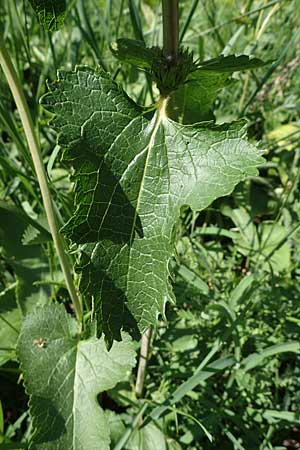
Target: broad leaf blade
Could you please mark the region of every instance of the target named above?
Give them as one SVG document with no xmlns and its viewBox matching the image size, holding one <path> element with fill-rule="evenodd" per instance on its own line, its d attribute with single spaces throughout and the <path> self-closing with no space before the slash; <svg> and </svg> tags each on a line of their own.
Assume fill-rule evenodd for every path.
<svg viewBox="0 0 300 450">
<path fill-rule="evenodd" d="M 135 363 L 135 357 L 132 345 L 126 336 L 122 343 L 116 343 L 110 352 L 106 349 L 104 341 L 94 338 L 84 341 L 79 341 L 79 331 L 76 321 L 67 314 L 62 305 L 53 305 L 38 309 L 34 313 L 27 316 L 23 326 L 18 345 L 18 354 L 24 376 L 26 390 L 30 397 L 30 409 L 33 420 L 34 434 L 30 449 L 35 450 L 87 450 L 108 450 L 110 441 L 107 419 L 103 411 L 98 404 L 97 395 L 105 390 L 113 388 L 115 384 L 123 379 Z"/>
<path fill-rule="evenodd" d="M 237 56 L 231 55 L 225 57 L 223 56 L 200 63 L 197 70 L 193 71 L 187 78 L 186 82 L 172 95 L 168 110 L 171 118 L 185 124 L 191 124 L 207 120 L 211 120 L 214 118 L 212 108 L 214 102 L 224 87 L 232 81 L 229 78 L 232 73 L 236 71 L 255 69 L 266 64 L 259 59 L 243 55 Z"/>
<path fill-rule="evenodd" d="M 46 30 L 51 31 L 55 31 L 63 26 L 67 7 L 66 0 L 29 0 L 37 16 L 40 23 L 44 26 Z"/>
<path fill-rule="evenodd" d="M 189 75 L 186 82 L 172 95 L 168 107 L 168 113 L 172 119 L 185 124 L 193 124 L 199 122 L 206 121 L 215 119 L 212 110 L 212 105 L 224 87 L 230 83 L 229 77 L 228 73 L 201 70 L 197 70 Z"/>
<path fill-rule="evenodd" d="M 180 215 L 181 206 L 188 205 L 197 210 L 205 208 L 218 197 L 229 194 L 238 182 L 257 173 L 256 168 L 262 161 L 256 148 L 246 141 L 245 123 L 241 122 L 219 126 L 208 124 L 195 127 L 181 125 L 168 119 L 164 110 L 165 100 L 150 121 L 142 115 L 140 110 L 106 74 L 93 72 L 89 69 L 80 68 L 74 73 L 61 73 L 58 81 L 43 101 L 44 106 L 56 115 L 52 124 L 59 132 L 59 144 L 67 148 L 63 157 L 74 166 L 74 179 L 76 183 L 76 211 L 63 230 L 76 243 L 86 244 L 81 266 L 82 276 L 81 288 L 89 302 L 93 298 L 100 331 L 104 331 L 109 342 L 120 339 L 120 329 L 124 328 L 134 332 L 138 327 L 141 332 L 155 321 L 158 314 L 163 313 L 166 301 L 174 299 L 169 281 L 169 262 L 173 252 L 173 229 Z"/>
</svg>

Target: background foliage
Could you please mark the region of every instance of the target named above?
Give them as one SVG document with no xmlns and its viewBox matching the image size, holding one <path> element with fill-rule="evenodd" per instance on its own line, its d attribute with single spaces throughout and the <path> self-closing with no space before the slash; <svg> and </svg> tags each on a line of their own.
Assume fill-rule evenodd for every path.
<svg viewBox="0 0 300 450">
<path fill-rule="evenodd" d="M 272 63 L 254 72 L 237 74 L 215 101 L 215 114 L 219 123 L 246 116 L 249 122 L 249 134 L 266 152 L 266 163 L 260 168 L 260 175 L 237 187 L 233 195 L 219 200 L 199 215 L 184 209 L 178 231 L 179 239 L 173 264 L 177 305 L 167 307 L 167 321 L 160 320 L 154 332 L 153 345 L 144 394 L 150 408 L 169 399 L 175 389 L 192 375 L 209 352 L 220 358 L 234 357 L 235 362 L 224 371 L 200 383 L 181 400 L 167 410 L 164 416 L 132 434 L 126 449 L 164 449 L 207 450 L 216 448 L 242 450 L 292 449 L 300 446 L 300 381 L 299 348 L 300 314 L 299 259 L 300 217 L 299 184 L 300 103 L 299 96 L 299 6 L 296 0 L 272 1 L 234 0 L 180 1 L 182 42 L 193 50 L 195 58 L 202 60 L 232 53 L 254 55 Z M 3 418 L 0 412 L 0 448 L 18 442 L 17 448 L 24 448 L 30 436 L 32 427 L 26 405 L 27 401 L 16 360 L 15 346 L 22 318 L 38 304 L 45 304 L 55 299 L 68 305 L 69 301 L 49 237 L 38 188 L 16 110 L 1 73 L 0 78 L 0 350 L 0 377 Z M 56 144 L 56 137 L 49 127 L 47 114 L 39 105 L 39 99 L 46 89 L 46 80 L 55 80 L 57 67 L 70 69 L 79 64 L 99 65 L 113 74 L 139 104 L 149 105 L 157 95 L 143 74 L 133 67 L 120 65 L 109 49 L 109 45 L 119 37 L 143 39 L 151 46 L 161 43 L 160 1 L 78 0 L 65 19 L 65 28 L 55 33 L 43 32 L 26 1 L 3 0 L 0 5 L 0 24 L 24 87 L 41 140 L 44 159 L 62 224 L 70 217 L 73 203 L 72 188 L 67 172 L 60 162 L 61 150 Z M 141 400 L 136 399 L 132 389 L 135 378 L 135 372 L 130 378 L 99 399 L 111 423 L 113 446 L 117 442 L 141 407 Z"/>
</svg>

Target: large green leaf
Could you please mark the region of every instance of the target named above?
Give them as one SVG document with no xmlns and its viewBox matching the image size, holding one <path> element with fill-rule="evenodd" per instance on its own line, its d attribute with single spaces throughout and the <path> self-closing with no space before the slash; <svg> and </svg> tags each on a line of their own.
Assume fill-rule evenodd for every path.
<svg viewBox="0 0 300 450">
<path fill-rule="evenodd" d="M 81 290 L 94 306 L 100 332 L 104 331 L 108 342 L 120 338 L 120 329 L 124 327 L 134 332 L 138 327 L 141 332 L 155 321 L 158 314 L 163 312 L 166 301 L 173 298 L 169 277 L 169 262 L 173 252 L 174 236 L 174 227 L 179 217 L 182 206 L 188 205 L 197 210 L 203 209 L 218 197 L 231 193 L 237 183 L 248 176 L 257 174 L 256 167 L 262 160 L 256 148 L 246 141 L 246 131 L 244 121 L 218 126 L 210 123 L 195 127 L 181 125 L 167 118 L 165 110 L 167 100 L 161 101 L 152 119 L 148 119 L 134 103 L 105 73 L 98 73 L 86 68 L 78 68 L 75 73 L 60 72 L 59 78 L 43 101 L 44 106 L 56 115 L 52 122 L 54 127 L 59 133 L 59 144 L 65 148 L 64 157 L 74 168 L 76 210 L 64 229 L 68 237 L 83 246 Z"/>
<path fill-rule="evenodd" d="M 212 108 L 214 102 L 224 87 L 231 82 L 230 75 L 236 71 L 248 70 L 263 66 L 265 63 L 256 58 L 250 58 L 245 55 L 237 56 L 231 55 L 226 57 L 222 56 L 214 59 L 203 62 L 198 65 L 199 68 L 191 73 L 184 84 L 180 86 L 171 99 L 168 109 L 170 117 L 185 124 L 191 124 L 207 120 L 214 119 Z"/>
<path fill-rule="evenodd" d="M 92 338 L 80 341 L 78 325 L 75 320 L 65 312 L 64 307 L 60 305 L 50 305 L 36 310 L 36 312 L 27 316 L 22 329 L 18 345 L 18 354 L 24 376 L 26 390 L 30 397 L 30 411 L 33 419 L 34 435 L 29 449 L 36 450 L 108 450 L 110 441 L 108 422 L 105 414 L 98 404 L 97 397 L 101 392 L 112 388 L 123 379 L 135 363 L 135 354 L 128 336 L 123 337 L 123 342 L 115 344 L 109 353 L 102 339 Z"/>
<path fill-rule="evenodd" d="M 66 12 L 67 6 L 66 0 L 29 0 L 38 18 L 40 23 L 49 31 L 55 31 L 63 26 Z"/>
</svg>

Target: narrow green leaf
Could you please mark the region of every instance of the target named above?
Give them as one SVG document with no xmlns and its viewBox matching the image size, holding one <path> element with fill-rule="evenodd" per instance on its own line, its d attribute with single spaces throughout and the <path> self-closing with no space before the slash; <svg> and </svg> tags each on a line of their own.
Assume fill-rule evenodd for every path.
<svg viewBox="0 0 300 450">
<path fill-rule="evenodd" d="M 194 374 L 188 380 L 181 384 L 169 398 L 162 404 L 158 406 L 148 415 L 146 417 L 143 422 L 142 428 L 147 427 L 151 421 L 156 421 L 167 412 L 169 411 L 171 407 L 177 403 L 189 392 L 202 382 L 208 379 L 215 374 L 233 365 L 235 361 L 232 357 L 227 358 L 221 358 L 212 362 L 212 363 L 206 366 L 206 358 L 202 362 Z M 149 406 L 148 403 L 144 403 L 138 414 L 133 419 L 131 427 L 128 427 L 121 438 L 112 450 L 120 450 L 124 449 L 132 434 L 136 432 L 136 428 L 141 421 L 141 417 L 145 412 Z M 204 426 L 197 421 L 201 428 Z"/>
<path fill-rule="evenodd" d="M 138 106 L 103 72 L 99 73 L 87 68 L 78 68 L 75 73 L 61 72 L 51 92 L 42 99 L 45 108 L 57 115 L 52 122 L 53 126 L 59 133 L 59 145 L 65 148 L 63 159 L 74 168 L 76 211 L 62 231 L 77 244 L 85 244 L 80 269 L 82 273 L 81 290 L 89 302 L 93 297 L 99 333 L 104 332 L 109 343 L 120 338 L 120 329 L 124 328 L 132 332 L 143 331 L 156 320 L 158 313 L 163 314 L 166 301 L 173 301 L 173 295 L 169 279 L 169 263 L 173 253 L 174 240 L 173 229 L 179 217 L 182 206 L 188 205 L 195 210 L 202 210 L 218 197 L 230 194 L 238 182 L 257 173 L 257 167 L 263 160 L 255 147 L 246 141 L 246 129 L 243 121 L 223 125 L 205 124 L 195 127 L 181 125 L 169 119 L 166 114 L 167 99 L 161 100 L 152 120 L 145 117 Z"/>
<path fill-rule="evenodd" d="M 255 280 L 254 274 L 250 274 L 243 278 L 241 280 L 238 284 L 233 290 L 230 295 L 229 304 L 230 307 L 234 312 L 240 300 L 241 302 L 251 291 L 252 286 Z"/>
<path fill-rule="evenodd" d="M 164 414 L 170 407 L 178 402 L 189 392 L 202 382 L 208 379 L 215 374 L 231 366 L 235 363 L 234 359 L 230 357 L 226 358 L 221 358 L 215 361 L 208 365 L 203 369 L 198 371 L 193 375 L 185 382 L 177 388 L 173 394 L 161 405 L 155 408 L 151 413 L 145 420 L 145 424 L 149 423 L 152 420 L 156 420 Z"/>
<path fill-rule="evenodd" d="M 75 450 L 108 450 L 110 441 L 109 430 L 107 419 L 97 400 L 98 394 L 115 386 L 117 382 L 122 380 L 135 363 L 135 354 L 128 336 L 123 336 L 123 342 L 115 344 L 110 352 L 106 349 L 104 341 L 93 338 L 84 341 L 80 341 L 78 325 L 75 320 L 66 313 L 63 305 L 51 305 L 37 310 L 26 317 L 20 336 L 18 347 L 18 354 L 24 376 L 26 390 L 30 398 L 30 410 L 33 421 L 34 435 L 29 449 L 36 450 L 70 449 Z"/>
<path fill-rule="evenodd" d="M 246 450 L 242 445 L 230 431 L 226 430 L 224 431 L 226 435 L 234 445 L 234 450 Z"/>
<path fill-rule="evenodd" d="M 198 64 L 199 71 L 200 70 L 219 72 L 227 72 L 232 73 L 236 71 L 249 70 L 265 66 L 267 63 L 257 58 L 252 58 L 246 55 L 239 55 L 241 56 L 232 55 L 226 56 L 220 55 L 219 57 L 199 63 Z"/>
<path fill-rule="evenodd" d="M 208 285 L 195 273 L 192 271 L 187 267 L 181 264 L 178 269 L 178 274 L 189 284 L 199 290 L 199 292 L 203 293 L 204 295 L 208 295 L 209 291 Z"/>
<path fill-rule="evenodd" d="M 267 410 L 262 413 L 263 417 L 271 422 L 275 422 L 279 420 L 284 420 L 289 422 L 292 423 L 300 424 L 300 413 L 293 412 L 287 411 L 286 411 Z"/>
<path fill-rule="evenodd" d="M 142 25 L 139 8 L 137 4 L 136 0 L 128 0 L 130 17 L 131 19 L 131 23 L 133 28 L 134 34 L 136 39 L 140 41 L 144 41 L 144 39 Z"/>
<path fill-rule="evenodd" d="M 289 342 L 291 343 L 277 344 L 269 347 L 265 349 L 259 353 L 254 353 L 250 355 L 242 361 L 241 365 L 242 371 L 246 372 L 252 369 L 263 362 L 266 358 L 282 353 L 287 352 L 300 353 L 300 342 Z"/>
<path fill-rule="evenodd" d="M 136 415 L 133 419 L 129 427 L 125 428 L 117 437 L 118 442 L 117 443 L 113 448 L 113 450 L 122 450 L 126 447 L 125 446 L 133 434 L 137 431 L 140 424 L 142 420 L 144 414 L 148 407 L 148 403 L 144 403 L 140 408 L 139 412 Z M 113 434 L 112 435 L 112 441 L 113 439 Z M 113 429 L 112 432 L 113 433 Z"/>
<path fill-rule="evenodd" d="M 226 237 L 230 239 L 234 239 L 236 237 L 236 233 L 233 231 L 228 230 L 224 228 L 221 228 L 213 226 L 209 226 L 203 228 L 197 229 L 197 235 L 204 235 L 220 237 Z"/>
</svg>

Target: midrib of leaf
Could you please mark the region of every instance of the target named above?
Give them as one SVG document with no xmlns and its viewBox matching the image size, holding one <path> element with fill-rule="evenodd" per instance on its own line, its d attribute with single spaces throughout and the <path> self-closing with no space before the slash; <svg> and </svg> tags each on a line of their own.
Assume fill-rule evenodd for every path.
<svg viewBox="0 0 300 450">
<path fill-rule="evenodd" d="M 128 129 L 127 128 L 132 126 L 133 122 L 137 120 L 141 120 L 139 116 L 137 116 L 128 123 L 127 125 L 117 137 L 111 144 L 110 147 L 106 153 L 106 158 L 111 150 L 114 146 L 115 146 L 118 141 L 123 135 L 124 131 Z M 103 215 L 99 226 L 99 230 L 101 230 L 110 207 L 111 203 L 112 200 L 117 188 L 117 184 L 116 184 L 113 191 L 112 192 L 109 202 L 107 202 L 107 206 L 105 211 Z M 122 177 L 125 177 L 127 171 L 131 165 L 143 152 L 142 150 L 138 155 L 135 156 L 124 173 Z M 103 158 L 103 160 L 97 172 L 97 185 L 99 181 L 99 177 L 102 166 L 105 162 L 105 158 Z M 120 114 L 118 111 L 116 114 Z M 109 113 L 113 113 L 115 112 L 111 112 Z"/>
<path fill-rule="evenodd" d="M 156 136 L 159 128 L 162 122 L 166 117 L 166 108 L 169 98 L 162 98 L 159 103 L 159 106 L 152 120 L 153 124 L 151 122 L 149 127 L 153 127 L 149 137 L 149 143 L 147 147 L 147 155 L 142 176 L 141 181 L 134 217 L 130 240 L 132 241 L 136 224 L 136 220 L 138 215 L 140 204 L 141 199 L 141 195 L 143 191 L 149 160 L 151 154 L 151 150 L 153 149 L 155 141 Z"/>
<path fill-rule="evenodd" d="M 148 165 L 152 150 L 154 146 L 157 133 L 163 120 L 167 118 L 166 109 L 169 98 L 161 98 L 156 112 L 152 120 L 149 125 L 152 129 L 149 138 L 149 143 L 147 147 L 147 155 L 144 167 L 139 191 L 134 216 L 134 218 L 131 231 L 130 242 L 132 242 L 134 238 L 135 229 L 136 225 L 136 220 L 139 212 L 140 204 L 146 176 Z M 131 270 L 131 259 L 132 249 L 130 246 L 129 250 L 128 261 L 128 268 L 126 280 L 126 291 L 128 291 L 129 277 Z M 142 151 L 140 154 L 144 153 Z"/>
</svg>

